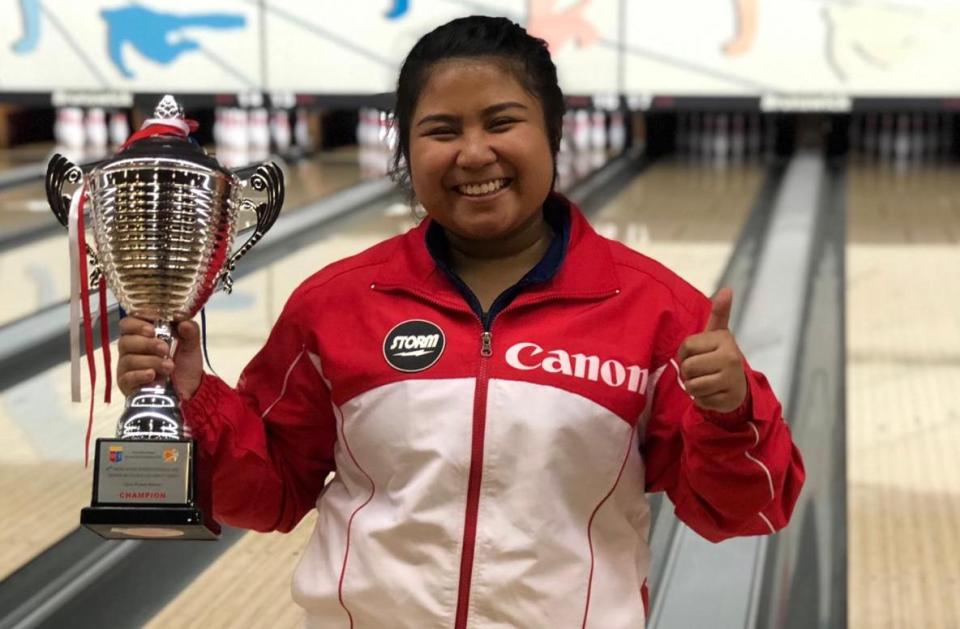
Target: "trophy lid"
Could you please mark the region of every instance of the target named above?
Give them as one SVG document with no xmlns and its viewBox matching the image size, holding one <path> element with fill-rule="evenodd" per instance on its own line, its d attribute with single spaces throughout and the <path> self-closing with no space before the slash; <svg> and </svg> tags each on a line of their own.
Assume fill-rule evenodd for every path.
<svg viewBox="0 0 960 629">
<path fill-rule="evenodd" d="M 118 162 L 133 159 L 168 159 L 191 163 L 203 168 L 219 172 L 229 177 L 235 176 L 231 171 L 222 165 L 202 148 L 188 137 L 172 134 L 151 136 L 135 141 L 112 157 L 100 163 L 99 167 L 105 169 Z M 156 124 L 168 124 L 185 130 L 189 128 L 185 120 L 182 106 L 169 94 L 163 97 L 155 109 L 153 116 L 148 122 Z"/>
</svg>

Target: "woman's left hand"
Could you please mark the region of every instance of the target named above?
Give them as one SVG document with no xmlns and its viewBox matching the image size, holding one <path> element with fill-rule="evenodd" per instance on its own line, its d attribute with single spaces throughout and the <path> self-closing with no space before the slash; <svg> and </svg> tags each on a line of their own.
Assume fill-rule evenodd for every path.
<svg viewBox="0 0 960 629">
<path fill-rule="evenodd" d="M 734 292 L 729 288 L 722 288 L 712 299 L 712 310 L 707 324 L 703 332 L 687 337 L 681 345 L 677 355 L 680 374 L 688 394 L 692 396 L 696 405 L 702 409 L 719 412 L 729 412 L 737 409 L 744 401 L 748 391 L 742 356 L 734 336 L 728 327 Z"/>
</svg>

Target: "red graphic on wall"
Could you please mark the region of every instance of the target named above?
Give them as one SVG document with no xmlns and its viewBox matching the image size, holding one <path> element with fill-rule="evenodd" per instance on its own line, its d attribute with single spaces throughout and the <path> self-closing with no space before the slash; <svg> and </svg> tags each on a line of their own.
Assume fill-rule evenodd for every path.
<svg viewBox="0 0 960 629">
<path fill-rule="evenodd" d="M 543 39 L 547 42 L 552 54 L 557 54 L 571 41 L 575 42 L 581 48 L 589 47 L 599 39 L 599 34 L 597 30 L 583 14 L 592 0 L 582 0 L 578 3 L 562 11 L 557 10 L 558 0 L 530 0 L 529 7 L 527 29 L 530 34 Z"/>
</svg>

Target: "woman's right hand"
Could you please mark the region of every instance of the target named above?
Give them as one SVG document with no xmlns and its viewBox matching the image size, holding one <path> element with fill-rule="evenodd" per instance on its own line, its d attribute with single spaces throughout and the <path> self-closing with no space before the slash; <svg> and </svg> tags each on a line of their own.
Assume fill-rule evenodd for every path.
<svg viewBox="0 0 960 629">
<path fill-rule="evenodd" d="M 168 348 L 165 342 L 155 337 L 154 325 L 130 315 L 120 320 L 119 358 L 117 368 L 117 383 L 124 395 L 129 396 L 139 388 L 151 384 L 159 376 L 172 376 L 174 386 L 183 401 L 189 399 L 199 387 L 203 370 L 199 326 L 193 321 L 182 321 L 177 328 L 177 344 L 175 358 L 167 358 Z"/>
</svg>

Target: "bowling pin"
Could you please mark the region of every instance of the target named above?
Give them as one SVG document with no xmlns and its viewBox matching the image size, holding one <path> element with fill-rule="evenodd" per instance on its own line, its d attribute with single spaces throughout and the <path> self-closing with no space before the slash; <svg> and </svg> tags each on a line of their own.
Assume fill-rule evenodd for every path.
<svg viewBox="0 0 960 629">
<path fill-rule="evenodd" d="M 925 126 L 924 159 L 929 160 L 935 160 L 938 152 L 938 115 L 933 112 L 928 112 L 925 117 Z"/>
<path fill-rule="evenodd" d="M 53 134 L 56 145 L 61 146 L 65 145 L 66 143 L 64 139 L 65 121 L 66 118 L 64 108 L 57 108 L 53 130 Z"/>
<path fill-rule="evenodd" d="M 716 127 L 713 139 L 712 155 L 714 164 L 720 166 L 725 165 L 729 159 L 730 145 L 730 137 L 728 128 L 729 120 L 727 114 L 719 114 L 716 118 Z"/>
<path fill-rule="evenodd" d="M 278 153 L 287 153 L 290 148 L 292 135 L 288 111 L 283 108 L 277 108 L 271 113 L 270 130 L 272 139 Z"/>
<path fill-rule="evenodd" d="M 715 124 L 715 118 L 714 114 L 707 113 L 702 116 L 702 125 L 700 141 L 700 158 L 705 161 L 708 161 L 712 155 Z"/>
<path fill-rule="evenodd" d="M 253 108 L 248 115 L 248 131 L 250 154 L 251 161 L 259 161 L 265 159 L 269 155 L 270 147 L 269 114 L 265 108 Z"/>
<path fill-rule="evenodd" d="M 623 111 L 618 109 L 611 113 L 609 142 L 610 140 L 610 149 L 616 154 L 622 153 L 626 145 L 626 126 Z"/>
<path fill-rule="evenodd" d="M 579 152 L 586 152 L 590 146 L 590 120 L 589 113 L 584 109 L 577 109 L 574 114 L 574 147 Z"/>
<path fill-rule="evenodd" d="M 730 154 L 733 161 L 738 163 L 742 161 L 745 156 L 746 147 L 745 123 L 743 114 L 733 114 L 732 121 L 730 147 Z"/>
<path fill-rule="evenodd" d="M 914 113 L 911 117 L 911 148 L 910 153 L 912 162 L 917 163 L 925 158 L 926 148 L 926 138 L 924 126 L 924 118 L 922 113 Z"/>
<path fill-rule="evenodd" d="M 362 148 L 367 145 L 367 108 L 360 108 L 358 111 L 357 125 L 355 130 L 356 142 L 357 146 Z"/>
<path fill-rule="evenodd" d="M 892 157 L 898 167 L 903 167 L 910 161 L 911 143 L 911 133 L 909 116 L 905 114 L 899 114 L 895 120 L 895 130 L 893 134 Z"/>
<path fill-rule="evenodd" d="M 84 125 L 86 140 L 86 144 L 92 154 L 99 155 L 106 152 L 107 144 L 109 137 L 105 113 L 103 109 L 99 108 L 91 108 L 86 113 Z"/>
<path fill-rule="evenodd" d="M 113 111 L 110 116 L 109 128 L 110 142 L 113 147 L 119 147 L 127 140 L 130 135 L 130 131 L 128 119 L 126 113 L 122 111 Z"/>
<path fill-rule="evenodd" d="M 62 118 L 60 127 L 62 139 L 62 144 L 68 149 L 81 153 L 85 143 L 85 132 L 83 111 L 77 107 L 66 107 L 61 110 Z"/>
<path fill-rule="evenodd" d="M 689 125 L 687 132 L 690 136 L 687 142 L 687 152 L 686 157 L 689 159 L 699 159 L 701 154 L 700 147 L 702 143 L 703 133 L 703 115 L 696 113 L 691 113 Z"/>
<path fill-rule="evenodd" d="M 298 108 L 296 114 L 296 121 L 294 131 L 294 136 L 296 145 L 306 152 L 312 152 L 313 148 L 313 139 L 311 136 L 309 124 L 309 116 L 307 110 L 303 108 Z"/>
<path fill-rule="evenodd" d="M 605 150 L 607 146 L 607 139 L 606 116 L 605 112 L 598 110 L 591 113 L 591 126 L 590 130 L 591 140 L 591 147 L 595 150 Z"/>
<path fill-rule="evenodd" d="M 562 140 L 566 145 L 567 150 L 571 152 L 575 150 L 575 144 L 574 139 L 576 126 L 573 112 L 569 110 L 564 113 L 562 124 L 563 128 Z"/>
<path fill-rule="evenodd" d="M 215 117 L 212 132 L 214 143 L 215 145 L 219 146 L 223 144 L 224 129 L 226 125 L 225 116 L 225 110 L 221 107 L 217 107 L 215 110 Z"/>
</svg>

